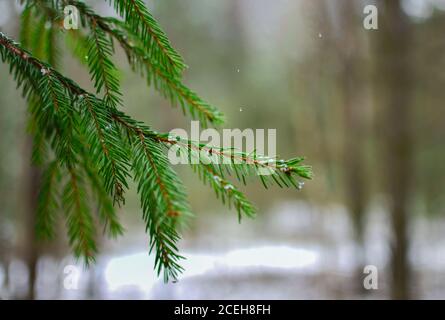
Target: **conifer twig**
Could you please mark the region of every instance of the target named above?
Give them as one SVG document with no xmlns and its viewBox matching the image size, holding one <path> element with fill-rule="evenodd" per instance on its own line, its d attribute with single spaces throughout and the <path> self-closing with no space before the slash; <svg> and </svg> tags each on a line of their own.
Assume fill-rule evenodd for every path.
<svg viewBox="0 0 445 320">
<path fill-rule="evenodd" d="M 29 103 L 31 131 L 34 135 L 33 161 L 45 168 L 37 212 L 37 226 L 39 235 L 48 238 L 54 237 L 54 227 L 58 211 L 64 210 L 69 240 L 76 257 L 83 257 L 87 264 L 94 261 L 97 250 L 96 241 L 96 222 L 91 212 L 92 201 L 97 204 L 99 221 L 107 234 L 114 237 L 124 233 L 114 206 L 124 205 L 129 178 L 136 182 L 141 201 L 142 215 L 150 241 L 150 251 L 155 253 L 155 268 L 159 274 L 163 273 L 165 281 L 176 278 L 183 269 L 179 262 L 183 259 L 179 252 L 180 229 L 192 215 L 182 183 L 173 169 L 166 154 L 167 149 L 176 148 L 190 159 L 198 159 L 203 156 L 216 161 L 192 163 L 192 167 L 202 181 L 213 188 L 217 197 L 237 210 L 239 219 L 243 216 L 253 217 L 256 210 L 244 194 L 231 181 L 231 176 L 245 184 L 250 176 L 258 176 L 266 188 L 273 183 L 283 187 L 302 187 L 298 179 L 310 179 L 312 175 L 311 167 L 302 164 L 303 158 L 284 160 L 266 157 L 255 152 L 248 154 L 237 150 L 211 147 L 197 142 L 157 132 L 119 110 L 123 103 L 117 67 L 112 60 L 114 49 L 113 41 L 117 41 L 123 49 L 133 70 L 142 74 L 161 94 L 204 123 L 217 124 L 223 122 L 223 115 L 182 83 L 181 73 L 185 68 L 185 62 L 173 48 L 164 32 L 141 0 L 109 0 L 123 20 L 99 16 L 83 2 L 72 0 L 56 0 L 52 1 L 22 0 L 25 6 L 22 16 L 21 45 L 0 32 L 0 59 L 10 66 L 10 72 Z M 96 92 L 91 93 L 57 70 L 60 9 L 67 4 L 75 5 L 80 10 L 82 25 L 89 32 L 71 31 L 64 33 L 78 41 L 76 53 L 87 66 Z M 35 25 L 35 31 L 29 31 Z"/>
</svg>

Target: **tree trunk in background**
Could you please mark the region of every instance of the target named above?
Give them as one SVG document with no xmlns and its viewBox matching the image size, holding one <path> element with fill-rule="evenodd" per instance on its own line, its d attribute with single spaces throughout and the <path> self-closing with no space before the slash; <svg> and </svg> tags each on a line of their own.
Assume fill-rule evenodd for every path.
<svg viewBox="0 0 445 320">
<path fill-rule="evenodd" d="M 360 20 L 357 19 L 355 2 L 351 1 L 344 1 L 339 5 L 341 26 L 340 33 L 340 40 L 337 45 L 340 65 L 340 77 L 339 81 L 340 91 L 343 96 L 344 135 L 343 156 L 345 189 L 346 193 L 346 203 L 353 223 L 356 249 L 355 255 L 357 270 L 357 276 L 360 280 L 363 276 L 364 254 L 364 218 L 366 203 L 366 180 L 364 176 L 364 170 L 365 164 L 363 155 L 364 149 L 364 126 L 365 104 L 360 100 L 363 95 L 363 83 L 365 79 L 361 75 L 365 70 L 361 65 L 361 51 L 364 44 L 358 37 L 357 30 L 360 26 Z M 362 289 L 361 280 L 358 283 Z"/>
<path fill-rule="evenodd" d="M 0 192 L 0 201 L 1 205 L 0 210 L 0 268 L 2 268 L 4 278 L 2 283 L 0 283 L 0 299 L 8 298 L 9 284 L 9 267 L 11 251 L 11 235 L 7 227 L 11 228 L 11 223 L 9 213 L 12 207 L 10 193 L 8 192 Z M 0 166 L 0 190 L 12 190 L 7 177 L 6 170 L 3 166 Z M 6 154 L 6 143 L 0 140 L 0 154 Z M 0 119 L 0 132 L 5 129 L 3 119 Z M 6 114 L 5 110 L 0 109 L 0 113 Z M 2 102 L 0 98 L 0 106 L 2 106 Z"/>
<path fill-rule="evenodd" d="M 24 257 L 29 273 L 28 290 L 27 295 L 23 298 L 30 300 L 35 300 L 35 287 L 37 275 L 37 264 L 39 255 L 38 250 L 38 246 L 36 242 L 36 232 L 35 228 L 36 224 L 36 217 L 38 198 L 38 194 L 40 186 L 40 170 L 28 162 L 25 162 L 26 174 L 24 178 L 24 183 L 26 187 L 24 197 L 26 202 L 24 208 L 25 221 L 24 230 L 25 235 L 24 239 Z M 31 159 L 32 142 L 32 138 L 28 137 L 26 144 L 26 150 L 25 154 L 29 155 L 26 159 Z"/>
<path fill-rule="evenodd" d="M 9 274 L 8 270 L 9 262 L 9 241 L 6 228 L 7 230 L 8 218 L 7 213 L 9 208 L 8 197 L 4 192 L 0 192 L 0 201 L 1 205 L 0 210 L 0 268 L 3 268 L 4 276 L 3 283 L 0 283 L 0 299 L 4 299 L 7 290 L 9 286 Z M 0 190 L 8 190 L 8 182 L 6 178 L 6 173 L 3 165 L 0 165 Z M 6 110 L 2 109 L 3 105 L 1 97 L 3 96 L 3 79 L 0 83 L 0 114 L 6 114 Z M 6 154 L 6 144 L 4 140 L 0 140 L 0 154 Z M 4 132 L 5 127 L 4 129 L 3 116 L 0 120 L 0 132 Z"/>
<path fill-rule="evenodd" d="M 411 100 L 412 78 L 410 54 L 412 35 L 410 23 L 401 8 L 399 0 L 386 0 L 379 3 L 380 23 L 378 31 L 374 31 L 377 38 L 377 50 L 376 55 L 377 59 L 378 99 L 381 99 L 379 125 L 378 130 L 381 135 L 380 140 L 384 147 L 384 153 L 383 162 L 385 166 L 385 180 L 389 197 L 393 234 L 391 246 L 392 252 L 391 264 L 392 280 L 392 299 L 407 299 L 411 297 L 409 285 L 410 285 L 409 246 L 407 234 L 409 216 L 408 202 L 413 173 L 412 161 L 413 157 L 413 141 L 411 125 Z"/>
<path fill-rule="evenodd" d="M 16 108 L 10 108 L 11 98 L 19 96 L 10 93 L 15 87 L 6 76 L 8 69 L 5 64 L 0 71 L 1 76 L 0 87 L 0 131 L 2 134 L 0 140 L 0 152 L 2 164 L 0 164 L 0 190 L 2 190 L 0 197 L 0 265 L 3 265 L 4 270 L 3 292 L 6 299 L 10 298 L 11 291 L 10 276 L 10 263 L 14 254 L 15 245 L 14 238 L 16 219 L 14 214 L 17 210 L 15 194 L 17 189 L 15 170 L 10 167 L 15 160 L 16 162 L 17 150 L 10 144 L 16 137 L 17 126 L 19 121 Z M 7 11 L 11 14 L 8 23 L 2 26 L 2 31 L 15 36 L 15 30 L 17 30 L 18 20 L 13 0 L 5 3 L 9 7 Z M 2 297 L 2 289 L 0 286 L 0 300 Z M 16 102 L 14 107 L 18 107 Z"/>
<path fill-rule="evenodd" d="M 334 27 L 329 15 L 328 0 L 318 1 L 302 2 L 293 9 L 299 12 L 307 12 L 307 22 L 312 32 L 311 36 L 316 39 L 313 44 L 313 52 L 306 58 L 304 63 L 296 63 L 292 73 L 295 89 L 295 101 L 308 108 L 292 108 L 296 137 L 296 143 L 299 149 L 306 151 L 308 158 L 320 160 L 319 166 L 325 171 L 319 177 L 323 176 L 326 180 L 325 189 L 319 191 L 318 195 L 322 201 L 329 201 L 332 194 L 337 188 L 338 182 L 335 177 L 335 161 L 336 155 L 332 133 L 336 128 L 332 126 L 331 115 L 331 104 L 329 94 L 320 94 L 320 92 L 331 92 L 336 85 L 330 78 L 332 70 L 332 44 L 328 39 L 334 39 Z M 306 136 L 311 136 L 312 140 L 305 139 Z"/>
</svg>

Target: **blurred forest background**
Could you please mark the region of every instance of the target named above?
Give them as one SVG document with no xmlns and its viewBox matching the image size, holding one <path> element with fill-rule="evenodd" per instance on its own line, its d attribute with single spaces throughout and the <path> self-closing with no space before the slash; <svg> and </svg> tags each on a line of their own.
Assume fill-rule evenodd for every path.
<svg viewBox="0 0 445 320">
<path fill-rule="evenodd" d="M 301 191 L 274 188 L 265 191 L 260 183 L 250 185 L 245 191 L 259 208 L 258 218 L 237 223 L 236 213 L 227 211 L 188 168 L 177 168 L 185 181 L 196 217 L 183 235 L 182 249 L 186 257 L 184 274 L 177 283 L 165 284 L 153 273 L 153 258 L 148 255 L 148 244 L 134 187 L 120 215 L 126 228 L 126 235 L 116 240 L 101 239 L 101 253 L 95 266 L 85 269 L 71 257 L 62 222 L 57 242 L 36 243 L 34 231 L 34 211 L 38 171 L 30 166 L 31 141 L 26 132 L 26 106 L 4 64 L 0 68 L 0 298 L 104 298 L 333 299 L 445 298 L 445 147 L 445 115 L 443 103 L 445 99 L 445 0 L 439 0 L 167 0 L 151 0 L 148 5 L 188 64 L 185 81 L 206 99 L 220 108 L 227 116 L 226 128 L 276 128 L 278 136 L 277 151 L 282 158 L 303 154 L 314 168 L 315 178 Z M 163 131 L 190 127 L 190 122 L 130 71 L 122 51 L 116 56 L 122 71 L 126 112 Z M 15 0 L 0 0 L 0 30 L 17 39 L 19 7 Z M 90 87 L 88 73 L 65 51 L 63 71 L 84 86 Z M 365 30 L 363 7 L 373 3 L 379 8 L 379 30 Z M 368 264 L 378 268 L 378 290 L 363 290 L 364 268 Z M 114 15 L 104 1 L 87 1 L 105 15 Z"/>
</svg>

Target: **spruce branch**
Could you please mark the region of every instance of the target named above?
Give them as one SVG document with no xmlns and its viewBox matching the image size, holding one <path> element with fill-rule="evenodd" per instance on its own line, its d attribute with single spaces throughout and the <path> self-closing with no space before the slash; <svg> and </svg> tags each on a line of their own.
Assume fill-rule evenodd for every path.
<svg viewBox="0 0 445 320">
<path fill-rule="evenodd" d="M 250 218 L 254 218 L 256 214 L 256 209 L 252 203 L 247 198 L 235 185 L 226 180 L 219 170 L 213 164 L 206 165 L 200 164 L 202 165 L 192 165 L 194 171 L 198 173 L 199 178 L 203 181 L 204 185 L 208 183 L 213 189 L 217 198 L 221 198 L 223 205 L 227 203 L 230 209 L 232 205 L 237 209 L 239 223 L 241 221 L 243 214 Z"/>
<path fill-rule="evenodd" d="M 97 252 L 96 244 L 94 239 L 95 233 L 95 229 L 92 217 L 86 199 L 86 195 L 84 191 L 83 178 L 75 168 L 68 168 L 69 178 L 63 191 L 62 202 L 65 213 L 67 217 L 67 226 L 70 245 L 72 246 L 75 257 L 83 257 L 86 264 L 88 265 L 95 261 L 95 256 Z"/>
<path fill-rule="evenodd" d="M 265 156 L 254 151 L 250 153 L 240 151 L 233 148 L 228 148 L 216 147 L 186 139 L 172 136 L 167 137 L 163 136 L 161 141 L 182 148 L 190 158 L 191 163 L 194 163 L 193 159 L 197 159 L 201 163 L 209 163 L 215 165 L 219 172 L 223 177 L 225 170 L 229 175 L 234 174 L 241 181 L 245 184 L 246 182 L 245 178 L 249 176 L 256 175 L 260 177 L 267 189 L 271 177 L 279 187 L 288 187 L 292 186 L 299 188 L 296 182 L 295 177 L 306 179 L 312 179 L 312 167 L 302 164 L 304 158 L 300 157 L 287 160 L 273 158 Z"/>
<path fill-rule="evenodd" d="M 82 95 L 79 102 L 83 121 L 81 127 L 85 129 L 85 135 L 95 163 L 100 169 L 100 173 L 104 179 L 104 186 L 107 191 L 113 198 L 114 203 L 120 205 L 125 202 L 124 195 L 124 189 L 128 189 L 127 178 L 130 176 L 129 171 L 129 160 L 125 148 L 122 148 L 122 142 L 119 133 L 113 130 L 113 120 L 110 115 L 104 107 L 101 108 L 101 101 L 91 95 Z"/>
<path fill-rule="evenodd" d="M 62 157 L 74 151 L 80 152 L 82 144 L 79 138 L 80 133 L 75 128 L 83 128 L 85 125 L 78 125 L 79 115 L 75 116 L 77 111 L 66 105 L 65 97 L 67 93 L 74 95 L 72 100 L 81 102 L 73 105 L 81 106 L 84 114 L 92 114 L 93 107 L 88 108 L 88 103 L 94 105 L 101 113 L 101 118 L 107 119 L 103 113 L 111 115 L 112 110 L 105 108 L 103 102 L 54 70 L 49 67 L 39 75 L 41 84 L 40 89 L 46 92 L 42 95 L 43 106 L 42 110 L 52 111 L 43 113 L 50 116 L 49 120 L 45 116 L 43 123 L 58 122 L 53 119 L 57 116 L 62 117 L 68 115 L 73 116 L 65 121 L 66 129 L 55 132 L 53 145 L 58 156 L 58 161 L 68 168 L 71 178 L 65 189 L 63 197 L 63 203 L 67 213 L 67 224 L 70 241 L 76 256 L 83 256 L 86 263 L 90 263 L 94 257 L 96 249 L 94 238 L 94 227 L 85 198 L 84 183 L 81 173 L 74 165 L 77 160 L 72 162 L 67 161 L 72 157 Z M 156 250 L 156 266 L 158 273 L 164 271 L 164 276 L 166 280 L 176 277 L 182 269 L 178 263 L 181 258 L 177 251 L 176 243 L 179 239 L 179 235 L 176 229 L 182 220 L 191 215 L 185 194 L 181 189 L 181 184 L 173 171 L 169 166 L 166 157 L 162 160 L 160 151 L 153 140 L 148 138 L 143 140 L 139 132 L 132 137 L 136 139 L 132 145 L 135 151 L 143 152 L 144 160 L 139 157 L 133 158 L 133 169 L 135 173 L 135 180 L 139 182 L 139 187 L 144 215 L 150 237 L 150 250 Z M 4 40 L 8 45 L 3 48 L 2 52 L 8 52 L 16 55 L 34 68 L 47 67 L 44 63 L 31 56 L 11 41 L 7 41 L 4 35 L 0 34 L 0 41 Z M 73 137 L 77 137 L 75 148 L 69 149 L 72 144 L 65 140 Z M 150 179 L 150 173 L 155 173 L 156 179 Z M 98 187 L 97 181 L 93 181 L 93 187 Z M 96 125 L 93 121 L 89 124 L 97 129 Z M 100 146 L 105 146 L 96 142 L 96 150 Z M 83 100 L 87 105 L 86 109 L 82 107 Z M 148 186 L 147 181 L 156 182 Z M 162 201 L 158 201 L 158 196 L 162 196 Z M 76 155 L 71 154 L 74 159 L 78 159 Z"/>
<path fill-rule="evenodd" d="M 153 86 L 157 90 L 175 106 L 180 105 L 184 114 L 188 112 L 194 119 L 199 119 L 204 126 L 209 122 L 215 125 L 219 125 L 224 123 L 224 115 L 215 107 L 206 102 L 193 91 L 183 84 L 180 76 L 172 74 L 160 64 L 151 58 L 150 54 L 141 45 L 142 41 L 135 35 L 127 25 L 118 20 L 110 18 L 105 18 L 106 23 L 110 34 L 114 36 L 126 53 L 129 63 L 134 70 L 146 77 L 149 86 Z"/>
<path fill-rule="evenodd" d="M 120 89 L 119 81 L 117 77 L 117 69 L 111 59 L 114 50 L 111 40 L 107 37 L 105 32 L 97 26 L 97 23 L 93 20 L 91 23 L 91 35 L 88 41 L 88 53 L 86 57 L 94 85 L 98 93 L 104 90 L 104 101 L 107 106 L 115 108 L 122 103 Z"/>
<path fill-rule="evenodd" d="M 102 179 L 99 173 L 100 169 L 95 166 L 88 155 L 87 150 L 83 150 L 82 155 L 83 163 L 83 167 L 90 182 L 90 187 L 94 197 L 95 203 L 97 203 L 97 209 L 100 221 L 104 227 L 104 233 L 108 234 L 111 238 L 116 238 L 124 233 L 124 227 L 120 224 L 113 201 L 107 192 Z"/>
<path fill-rule="evenodd" d="M 186 66 L 182 58 L 171 45 L 169 40 L 157 22 L 148 10 L 142 0 L 105 0 L 110 3 L 113 3 L 116 11 L 125 21 L 125 22 L 138 36 L 143 44 L 145 49 L 153 60 L 164 67 L 171 74 L 179 75 L 186 67 Z"/>
<path fill-rule="evenodd" d="M 62 206 L 67 216 L 67 225 L 70 242 L 76 257 L 83 257 L 87 264 L 93 261 L 96 250 L 94 239 L 94 227 L 85 196 L 85 188 L 80 171 L 77 167 L 79 163 L 79 152 L 81 144 L 78 134 L 78 115 L 73 105 L 69 89 L 75 83 L 65 78 L 43 62 L 34 57 L 11 40 L 7 38 L 4 34 L 0 33 L 0 53 L 3 61 L 11 62 L 11 70 L 19 85 L 23 85 L 25 94 L 32 103 L 33 119 L 36 130 L 43 133 L 49 141 L 55 156 L 57 165 L 50 167 L 54 170 L 60 166 L 64 168 L 70 175 L 69 181 L 66 185 L 62 197 Z M 52 186 L 54 180 L 48 180 L 42 189 L 39 197 L 43 203 L 38 207 L 41 209 L 54 210 L 54 196 L 44 192 L 58 192 Z M 48 211 L 46 218 L 40 210 L 38 220 L 45 236 L 53 236 L 51 228 L 53 213 Z"/>
<path fill-rule="evenodd" d="M 166 157 L 162 151 L 161 146 L 154 140 L 140 133 L 138 136 L 133 138 L 134 157 L 133 162 L 134 177 L 138 184 L 138 192 L 141 197 L 141 204 L 143 212 L 143 217 L 146 224 L 146 229 L 150 235 L 150 251 L 155 250 L 156 254 L 155 265 L 159 274 L 163 269 L 165 280 L 171 278 L 176 279 L 178 274 L 182 269 L 177 262 L 183 258 L 178 254 L 177 243 L 179 236 L 176 230 L 176 225 L 191 215 L 183 185 L 171 168 Z"/>
<path fill-rule="evenodd" d="M 84 18 L 84 25 L 100 29 L 118 42 L 127 56 L 129 63 L 133 70 L 146 77 L 148 85 L 152 86 L 171 102 L 172 106 L 180 105 L 184 113 L 188 112 L 193 118 L 201 121 L 204 127 L 209 122 L 215 125 L 223 124 L 224 120 L 224 115 L 215 107 L 206 102 L 197 94 L 182 83 L 180 75 L 173 74 L 166 69 L 163 65 L 156 61 L 143 45 L 144 40 L 138 37 L 128 24 L 116 19 L 102 16 L 95 14 L 93 10 L 83 3 L 75 0 L 63 0 L 63 4 L 70 4 L 76 6 L 79 10 Z M 83 48 L 88 46 L 84 36 L 79 32 L 71 32 L 67 33 L 72 35 L 74 41 L 78 43 L 74 47 L 76 56 L 83 62 L 88 54 L 84 52 Z"/>
<path fill-rule="evenodd" d="M 197 119 L 214 124 L 222 122 L 223 116 L 217 109 L 208 104 L 182 83 L 181 74 L 185 67 L 183 60 L 171 46 L 167 38 L 141 0 L 109 0 L 124 21 L 100 16 L 81 1 L 69 0 L 40 1 L 27 0 L 21 21 L 26 30 L 21 31 L 22 46 L 0 32 L 0 56 L 2 61 L 10 66 L 10 72 L 28 101 L 31 117 L 29 126 L 34 137 L 33 161 L 45 167 L 39 199 L 37 226 L 40 235 L 51 238 L 54 234 L 54 223 L 57 211 L 64 210 L 70 243 L 76 257 L 83 257 L 87 265 L 93 261 L 97 250 L 95 240 L 96 222 L 92 215 L 91 200 L 96 204 L 99 221 L 108 235 L 115 237 L 124 232 L 114 206 L 124 204 L 124 192 L 128 187 L 127 180 L 131 178 L 137 183 L 145 225 L 150 239 L 150 252 L 155 252 L 155 267 L 158 273 L 163 272 L 165 280 L 176 279 L 182 270 L 178 247 L 180 227 L 184 226 L 191 214 L 184 187 L 168 161 L 166 151 L 176 148 L 190 158 L 204 160 L 191 165 L 205 185 L 209 184 L 221 200 L 238 211 L 238 217 L 253 217 L 256 210 L 243 193 L 230 181 L 232 176 L 245 184 L 249 176 L 259 176 L 266 188 L 273 183 L 282 186 L 300 188 L 299 178 L 311 179 L 311 168 L 302 164 L 302 157 L 285 161 L 263 156 L 254 152 L 249 154 L 232 149 L 217 148 L 157 132 L 119 110 L 122 103 L 117 69 L 112 60 L 115 40 L 123 48 L 133 70 L 146 77 L 149 85 Z M 97 94 L 90 93 L 57 70 L 60 9 L 68 3 L 80 9 L 82 25 L 88 33 L 77 31 L 64 32 L 75 52 L 87 66 Z M 57 193 L 63 185 L 63 194 Z M 44 41 L 36 41 L 40 36 Z M 102 92 L 103 98 L 97 97 Z"/>
<path fill-rule="evenodd" d="M 294 187 L 298 190 L 302 188 L 303 182 L 297 181 L 297 178 L 312 179 L 312 167 L 302 164 L 304 158 L 295 158 L 287 160 L 279 160 L 254 153 L 250 154 L 233 149 L 216 148 L 190 140 L 183 139 L 154 131 L 121 112 L 116 112 L 112 115 L 116 122 L 124 128 L 129 136 L 136 134 L 140 136 L 150 137 L 168 148 L 174 147 L 186 157 L 203 182 L 209 182 L 217 195 L 224 203 L 227 198 L 228 206 L 233 202 L 241 220 L 242 213 L 249 217 L 253 217 L 256 209 L 238 189 L 238 188 L 226 179 L 227 175 L 234 176 L 245 184 L 248 176 L 258 176 L 263 184 L 267 189 L 273 182 L 280 187 Z"/>
<path fill-rule="evenodd" d="M 60 168 L 57 161 L 52 161 L 45 169 L 42 178 L 42 182 L 40 188 L 38 204 L 36 215 L 36 228 L 37 236 L 42 239 L 53 239 L 55 234 L 54 228 L 57 212 L 60 205 L 58 202 L 59 194 L 60 172 Z"/>
</svg>

